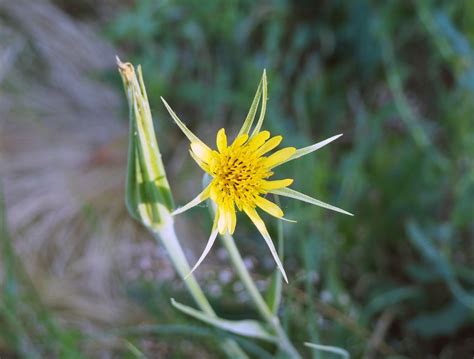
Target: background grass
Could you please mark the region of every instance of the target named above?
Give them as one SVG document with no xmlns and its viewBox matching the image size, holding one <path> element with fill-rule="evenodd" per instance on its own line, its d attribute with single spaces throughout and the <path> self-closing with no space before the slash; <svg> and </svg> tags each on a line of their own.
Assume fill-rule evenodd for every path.
<svg viewBox="0 0 474 359">
<path fill-rule="evenodd" d="M 65 0 L 56 2 L 62 10 L 84 22 L 92 22 L 125 59 L 142 66 L 166 166 L 171 169 L 174 197 L 182 204 L 200 185 L 200 175 L 185 153 L 186 142 L 166 114 L 158 98 L 163 95 L 192 129 L 209 142 L 221 126 L 237 131 L 248 108 L 263 68 L 267 69 L 269 80 L 269 101 L 265 128 L 285 135 L 285 145 L 305 146 L 341 132 L 345 135 L 331 146 L 284 167 L 283 171 L 295 180 L 294 188 L 355 213 L 353 218 L 283 200 L 286 217 L 298 219 L 298 225 L 285 224 L 285 261 L 291 280 L 285 289 L 280 313 L 293 341 L 300 347 L 304 341 L 344 347 L 355 357 L 468 358 L 474 352 L 474 241 L 474 60 L 474 8 L 471 1 L 288 1 L 138 1 L 112 9 L 85 3 L 81 6 Z M 2 328 L 0 334 L 6 351 L 28 357 L 46 350 L 79 352 L 81 333 L 54 336 L 54 326 L 41 333 L 13 327 L 6 314 L 16 313 L 12 303 L 23 294 L 2 295 Z M 128 298 L 156 318 L 152 321 L 164 325 L 189 323 L 170 308 L 168 298 L 181 288 L 143 278 L 124 284 Z M 212 266 L 204 280 L 220 314 L 230 318 L 253 317 L 253 309 L 235 298 L 234 282 L 220 281 Z M 237 236 L 239 246 L 253 264 L 252 270 L 264 289 L 273 265 L 257 232 L 243 219 Z M 143 339 L 166 343 L 167 333 L 192 341 L 191 329 L 154 329 L 129 336 L 129 353 L 153 352 L 143 347 Z M 49 323 L 49 310 L 37 306 L 38 297 L 22 302 L 23 309 L 40 315 L 34 322 Z M 216 356 L 215 337 L 221 334 L 210 333 L 202 348 L 198 341 L 191 342 L 210 357 Z M 100 78 L 121 90 L 116 72 L 102 73 Z M 259 358 L 272 353 L 272 347 L 255 347 L 252 352 Z M 188 357 L 175 348 L 161 357 Z M 205 209 L 189 215 L 191 222 L 206 216 Z M 11 251 L 2 251 L 6 267 L 14 257 Z M 43 343 L 38 353 L 34 344 L 16 344 L 31 340 Z M 330 356 L 305 351 L 306 357 L 325 358 Z M 198 249 L 204 243 L 198 235 L 192 239 Z M 3 290 L 8 294 L 9 280 L 3 276 Z M 276 222 L 269 219 L 269 226 L 276 234 Z M 121 118 L 126 118 L 124 98 Z M 127 357 L 125 348 L 117 352 Z M 201 225 L 205 234 L 207 222 Z"/>
</svg>

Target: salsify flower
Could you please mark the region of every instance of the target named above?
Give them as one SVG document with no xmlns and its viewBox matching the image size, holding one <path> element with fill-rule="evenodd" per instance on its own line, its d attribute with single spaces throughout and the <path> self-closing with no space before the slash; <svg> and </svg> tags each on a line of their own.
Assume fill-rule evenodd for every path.
<svg viewBox="0 0 474 359">
<path fill-rule="evenodd" d="M 181 213 L 210 198 L 216 204 L 216 212 L 210 237 L 201 256 L 189 274 L 197 268 L 208 254 L 218 234 L 233 233 L 236 226 L 236 210 L 245 212 L 260 232 L 269 248 L 274 259 L 286 282 L 288 282 L 286 274 L 265 224 L 256 210 L 258 208 L 279 219 L 283 219 L 283 211 L 276 204 L 265 198 L 268 193 L 289 197 L 346 214 L 353 215 L 343 210 L 288 188 L 293 183 L 293 179 L 283 179 L 269 180 L 274 174 L 273 170 L 278 166 L 289 161 L 303 156 L 314 151 L 339 138 L 342 134 L 337 135 L 315 144 L 301 149 L 293 147 L 286 147 L 269 154 L 273 150 L 282 142 L 282 136 L 271 136 L 269 131 L 261 131 L 266 109 L 267 95 L 267 84 L 265 70 L 250 109 L 242 128 L 230 144 L 224 129 L 220 129 L 217 134 L 216 143 L 217 149 L 213 150 L 191 132 L 170 107 L 166 101 L 162 98 L 163 103 L 176 123 L 191 142 L 190 155 L 196 162 L 212 179 L 205 189 L 187 204 L 174 211 L 173 215 Z M 252 132 L 250 133 L 261 97 L 262 103 L 259 118 Z"/>
</svg>

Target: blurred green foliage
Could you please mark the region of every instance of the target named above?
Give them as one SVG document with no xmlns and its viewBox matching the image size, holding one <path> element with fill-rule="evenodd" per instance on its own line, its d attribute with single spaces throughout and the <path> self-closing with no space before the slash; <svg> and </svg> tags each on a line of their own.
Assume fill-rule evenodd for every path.
<svg viewBox="0 0 474 359">
<path fill-rule="evenodd" d="M 159 123 L 159 139 L 166 141 L 163 131 L 179 136 L 176 129 L 171 127 L 159 103 L 159 95 L 165 96 L 186 122 L 196 129 L 226 127 L 234 129 L 242 122 L 262 68 L 269 72 L 269 103 L 266 127 L 273 132 L 285 134 L 286 143 L 304 146 L 343 131 L 343 140 L 285 169 L 296 179 L 295 188 L 356 213 L 354 219 L 306 206 L 283 203 L 290 218 L 298 218 L 298 225 L 287 226 L 286 261 L 293 271 L 293 280 L 285 290 L 282 312 L 296 343 L 308 341 L 345 347 L 355 356 L 371 355 L 370 336 L 385 321 L 389 321 L 379 355 L 398 354 L 420 357 L 430 354 L 442 357 L 467 357 L 474 345 L 468 338 L 473 336 L 474 234 L 474 121 L 474 70 L 473 65 L 474 15 L 472 1 L 409 1 L 241 1 L 139 1 L 120 15 L 109 29 L 109 34 L 133 62 L 143 65 L 150 97 Z M 240 244 L 250 251 L 263 251 L 256 235 L 250 230 Z M 164 153 L 174 150 L 162 145 Z"/>
<path fill-rule="evenodd" d="M 1 294 L 0 307 L 0 347 L 3 355 L 11 354 L 3 351 L 4 347 L 23 358 L 39 358 L 52 357 L 78 359 L 85 357 L 78 350 L 77 344 L 81 334 L 71 330 L 62 328 L 50 315 L 43 305 L 34 287 L 14 249 L 9 236 L 6 220 L 6 214 L 2 189 L 0 181 L 0 231 L 1 265 L 2 281 L 0 287 Z"/>
</svg>

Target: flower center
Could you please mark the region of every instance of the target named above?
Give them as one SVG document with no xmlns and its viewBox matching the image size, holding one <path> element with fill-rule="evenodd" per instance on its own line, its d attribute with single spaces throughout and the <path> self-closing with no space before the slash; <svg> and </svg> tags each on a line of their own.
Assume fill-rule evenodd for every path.
<svg viewBox="0 0 474 359">
<path fill-rule="evenodd" d="M 212 172 L 215 192 L 217 196 L 217 202 L 233 201 L 240 210 L 245 204 L 254 207 L 254 198 L 264 191 L 261 188 L 261 181 L 273 174 L 265 168 L 262 164 L 263 157 L 257 156 L 249 150 L 247 146 L 243 146 L 237 149 L 228 148 L 224 153 L 219 153 L 216 157 L 212 167 Z"/>
</svg>

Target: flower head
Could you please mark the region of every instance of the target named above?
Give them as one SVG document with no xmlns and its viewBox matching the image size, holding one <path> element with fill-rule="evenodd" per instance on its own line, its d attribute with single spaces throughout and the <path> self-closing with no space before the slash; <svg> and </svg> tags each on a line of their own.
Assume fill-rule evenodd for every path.
<svg viewBox="0 0 474 359">
<path fill-rule="evenodd" d="M 215 204 L 217 208 L 212 231 L 204 252 L 191 271 L 191 273 L 199 266 L 210 250 L 218 234 L 233 233 L 236 225 L 236 210 L 245 212 L 261 233 L 286 281 L 287 277 L 270 236 L 263 221 L 257 212 L 257 207 L 275 217 L 282 219 L 284 213 L 276 204 L 264 197 L 269 193 L 289 197 L 351 215 L 345 211 L 288 188 L 293 183 L 293 179 L 285 179 L 269 180 L 274 174 L 273 169 L 279 165 L 317 150 L 341 136 L 337 135 L 316 144 L 298 150 L 293 147 L 286 147 L 271 153 L 282 141 L 282 136 L 271 137 L 269 131 L 260 131 L 265 114 L 267 97 L 266 75 L 264 71 L 260 84 L 249 112 L 241 130 L 233 142 L 229 144 L 224 128 L 218 131 L 216 139 L 216 150 L 211 149 L 189 130 L 176 115 L 163 98 L 162 99 L 167 109 L 175 121 L 191 142 L 190 154 L 197 163 L 212 179 L 208 186 L 195 198 L 184 206 L 175 210 L 173 214 L 181 213 L 210 198 Z M 261 96 L 262 100 L 260 116 L 251 134 L 251 130 Z"/>
<path fill-rule="evenodd" d="M 211 150 L 199 143 L 191 143 L 192 154 L 196 161 L 213 178 L 201 197 L 210 198 L 216 203 L 218 215 L 217 226 L 219 233 L 223 234 L 227 231 L 233 235 L 236 223 L 236 206 L 239 211 L 245 211 L 252 219 L 256 206 L 276 217 L 283 217 L 283 212 L 279 207 L 263 197 L 272 189 L 279 189 L 289 186 L 294 180 L 287 179 L 272 181 L 266 180 L 273 175 L 272 169 L 290 158 L 297 150 L 293 147 L 284 148 L 268 156 L 264 156 L 270 151 L 277 147 L 282 139 L 281 135 L 270 138 L 270 132 L 263 131 L 251 138 L 246 133 L 239 136 L 228 146 L 225 130 L 221 128 L 217 135 L 217 150 Z"/>
</svg>

